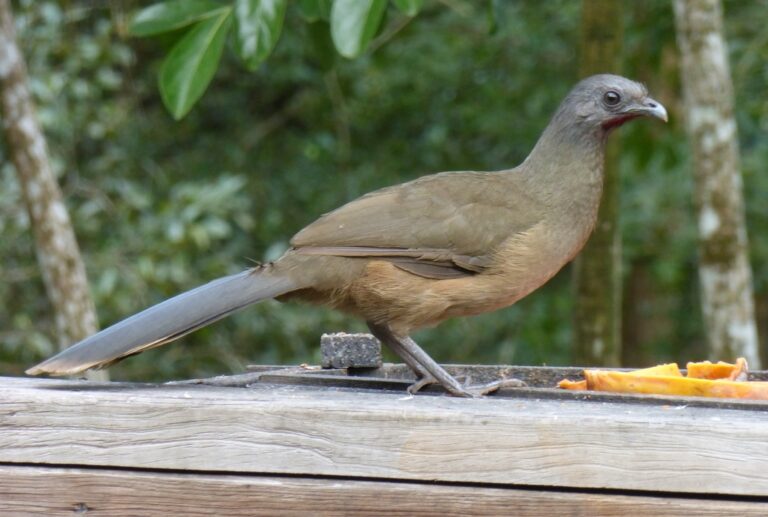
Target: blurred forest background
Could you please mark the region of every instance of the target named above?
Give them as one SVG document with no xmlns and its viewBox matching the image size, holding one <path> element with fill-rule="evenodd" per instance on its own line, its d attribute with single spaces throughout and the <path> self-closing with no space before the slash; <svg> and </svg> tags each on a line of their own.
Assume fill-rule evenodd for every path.
<svg viewBox="0 0 768 517">
<path fill-rule="evenodd" d="M 382 31 L 365 54 L 351 61 L 334 54 L 324 22 L 307 23 L 290 1 L 281 37 L 272 56 L 254 72 L 247 72 L 228 51 L 208 91 L 186 117 L 177 122 L 166 112 L 157 89 L 158 66 L 173 38 L 130 39 L 126 27 L 141 1 L 13 1 L 19 45 L 28 65 L 31 88 L 55 170 L 73 220 L 102 327 L 183 290 L 281 254 L 294 233 L 321 214 L 367 191 L 429 173 L 447 170 L 491 170 L 512 167 L 524 159 L 563 96 L 578 81 L 582 2 L 569 0 L 495 2 L 496 30 L 489 30 L 488 2 L 461 0 L 428 0 L 417 17 L 410 19 L 390 7 Z M 689 145 L 685 134 L 673 10 L 668 0 L 621 2 L 624 27 L 622 67 L 624 75 L 644 82 L 671 113 L 668 126 L 642 120 L 619 130 L 620 211 L 623 242 L 622 363 L 631 366 L 707 358 L 697 278 L 697 236 Z M 317 363 L 321 332 L 365 330 L 363 323 L 323 309 L 271 301 L 254 306 L 171 345 L 126 361 L 110 369 L 113 379 L 163 380 L 241 371 L 248 363 Z M 768 346 L 768 89 L 768 1 L 724 0 L 725 26 L 734 83 L 758 324 L 764 363 Z M 509 309 L 473 318 L 454 320 L 414 336 L 439 362 L 502 363 L 564 365 L 573 363 L 573 283 L 569 266 L 544 287 Z M 57 349 L 53 319 L 35 257 L 34 244 L 16 176 L 3 149 L 0 178 L 0 372 L 15 375 Z"/>
</svg>

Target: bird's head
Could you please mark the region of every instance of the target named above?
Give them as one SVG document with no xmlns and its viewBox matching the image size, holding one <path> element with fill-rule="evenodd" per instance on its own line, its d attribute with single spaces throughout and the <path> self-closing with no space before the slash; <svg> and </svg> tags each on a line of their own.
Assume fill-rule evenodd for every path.
<svg viewBox="0 0 768 517">
<path fill-rule="evenodd" d="M 571 113 L 569 115 L 577 120 L 579 125 L 601 130 L 604 134 L 632 119 L 645 116 L 667 121 L 667 112 L 663 105 L 649 96 L 647 90 L 644 85 L 620 76 L 604 74 L 589 77 L 581 81 L 574 87 L 561 106 Z"/>
</svg>

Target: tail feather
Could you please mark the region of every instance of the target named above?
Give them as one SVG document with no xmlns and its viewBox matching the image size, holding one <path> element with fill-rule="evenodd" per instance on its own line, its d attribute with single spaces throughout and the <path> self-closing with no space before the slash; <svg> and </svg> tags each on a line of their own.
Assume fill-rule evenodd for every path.
<svg viewBox="0 0 768 517">
<path fill-rule="evenodd" d="M 56 375 L 69 375 L 78 373 L 90 368 L 104 367 L 126 357 L 170 342 L 226 316 L 250 304 L 293 291 L 298 287 L 291 279 L 284 276 L 262 273 L 257 270 L 250 270 L 218 279 L 176 296 L 117 323 L 75 344 L 25 372 L 31 375 L 45 373 Z"/>
</svg>

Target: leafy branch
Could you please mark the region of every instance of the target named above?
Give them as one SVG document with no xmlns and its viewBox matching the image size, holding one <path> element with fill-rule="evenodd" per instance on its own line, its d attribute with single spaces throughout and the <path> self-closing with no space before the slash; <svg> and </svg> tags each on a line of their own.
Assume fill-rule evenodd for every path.
<svg viewBox="0 0 768 517">
<path fill-rule="evenodd" d="M 256 70 L 270 55 L 279 41 L 288 4 L 288 0 L 232 0 L 225 2 L 213 0 L 170 0 L 146 7 L 135 15 L 129 29 L 130 34 L 137 37 L 147 37 L 178 31 L 180 36 L 166 56 L 160 70 L 159 88 L 164 105 L 176 120 L 183 118 L 203 95 L 215 74 L 228 39 L 241 62 L 250 71 Z M 300 16 L 309 23 L 320 21 L 328 22 L 334 47 L 341 56 L 352 59 L 366 52 L 380 29 L 387 7 L 387 0 L 298 0 Z M 415 16 L 422 7 L 423 0 L 392 0 L 393 5 L 408 18 Z"/>
</svg>

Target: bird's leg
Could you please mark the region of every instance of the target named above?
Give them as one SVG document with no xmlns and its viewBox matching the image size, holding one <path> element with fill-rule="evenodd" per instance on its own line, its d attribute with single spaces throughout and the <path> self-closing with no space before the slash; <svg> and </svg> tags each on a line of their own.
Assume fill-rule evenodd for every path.
<svg viewBox="0 0 768 517">
<path fill-rule="evenodd" d="M 434 382 L 438 382 L 450 393 L 456 396 L 467 397 L 479 397 L 493 392 L 503 387 L 519 387 L 525 384 L 515 379 L 503 379 L 479 386 L 464 386 L 460 383 L 436 362 L 410 337 L 401 337 L 394 334 L 388 326 L 375 324 L 368 322 L 369 330 L 407 363 L 420 379 L 409 388 L 409 392 L 413 393 L 427 384 Z"/>
<path fill-rule="evenodd" d="M 472 395 L 466 392 L 458 381 L 433 360 L 411 340 L 423 357 L 421 357 L 403 342 L 403 338 L 396 336 L 387 328 L 374 328 L 369 326 L 373 334 L 396 354 L 414 371 L 418 380 L 408 387 L 408 393 L 415 393 L 429 384 L 439 383 L 448 391 L 456 396 L 471 397 Z"/>
<path fill-rule="evenodd" d="M 376 337 L 405 362 L 408 367 L 416 374 L 417 381 L 408 387 L 408 392 L 413 394 L 417 392 L 427 385 L 439 382 L 414 358 L 410 355 L 408 351 L 402 347 L 399 341 L 393 337 L 391 332 L 386 326 L 378 325 L 368 322 L 368 326 L 372 333 Z"/>
<path fill-rule="evenodd" d="M 460 383 L 435 361 L 411 338 L 407 336 L 403 337 L 398 336 L 386 325 L 381 325 L 368 322 L 368 326 L 371 331 L 381 342 L 385 344 L 395 353 L 416 373 L 418 380 L 408 388 L 409 393 L 414 393 L 428 384 L 439 383 L 450 393 L 456 396 L 469 397 L 479 397 L 496 391 L 501 388 L 510 387 L 522 387 L 527 384 L 517 379 L 501 379 L 486 384 L 474 386 L 464 386 Z"/>
<path fill-rule="evenodd" d="M 421 361 L 421 365 L 429 372 L 434 379 L 434 382 L 438 382 L 448 391 L 453 395 L 467 397 L 481 397 L 497 391 L 503 388 L 516 388 L 528 386 L 525 382 L 514 378 L 503 378 L 483 384 L 473 385 L 461 384 L 437 363 L 410 337 L 406 337 L 398 339 L 403 349 L 412 355 L 414 359 Z M 424 387 L 418 384 L 411 386 L 411 389 Z M 443 373 L 439 376 L 436 374 L 435 370 Z M 466 382 L 472 382 L 468 378 Z"/>
<path fill-rule="evenodd" d="M 397 355 L 402 358 L 405 363 L 415 372 L 417 380 L 407 388 L 407 391 L 412 394 L 416 393 L 425 387 L 432 384 L 439 384 L 440 382 L 428 371 L 409 353 L 407 349 L 403 348 L 399 341 L 395 339 L 387 343 L 390 349 Z"/>
</svg>

